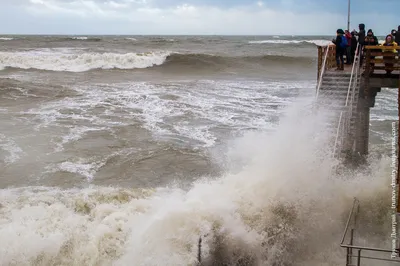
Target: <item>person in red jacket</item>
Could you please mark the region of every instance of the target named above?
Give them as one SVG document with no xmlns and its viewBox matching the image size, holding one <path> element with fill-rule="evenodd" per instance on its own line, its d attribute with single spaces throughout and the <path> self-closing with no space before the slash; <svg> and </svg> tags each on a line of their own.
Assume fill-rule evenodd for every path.
<svg viewBox="0 0 400 266">
<path fill-rule="evenodd" d="M 346 63 L 347 65 L 351 65 L 352 64 L 351 47 L 352 37 L 351 33 L 347 30 L 345 30 L 345 36 L 347 40 L 346 55 Z"/>
</svg>

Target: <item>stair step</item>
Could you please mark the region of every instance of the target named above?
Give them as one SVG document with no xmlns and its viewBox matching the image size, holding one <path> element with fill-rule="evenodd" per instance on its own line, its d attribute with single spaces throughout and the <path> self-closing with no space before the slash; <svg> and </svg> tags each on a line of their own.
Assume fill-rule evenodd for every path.
<svg viewBox="0 0 400 266">
<path fill-rule="evenodd" d="M 348 85 L 344 85 L 330 84 L 322 84 L 320 88 L 320 90 L 326 89 L 337 90 L 349 91 L 349 89 Z M 353 88 L 350 88 L 350 91 L 353 91 Z M 354 90 L 357 91 L 357 90 L 358 89 Z"/>
<path fill-rule="evenodd" d="M 348 92 L 346 89 L 346 91 L 344 90 L 335 90 L 325 89 L 321 89 L 320 92 L 320 94 L 323 94 L 328 95 L 329 94 L 341 96 L 347 96 Z M 351 94 L 352 93 L 348 94 L 351 95 Z"/>
<path fill-rule="evenodd" d="M 350 96 L 347 98 L 347 95 L 342 95 L 327 93 L 321 93 L 318 97 L 318 103 L 322 103 L 327 102 L 331 103 L 336 102 L 343 102 L 343 106 L 345 103 L 347 99 L 349 105 L 352 103 L 353 103 L 357 104 L 358 100 L 355 99 Z"/>
<path fill-rule="evenodd" d="M 344 82 L 349 83 L 350 81 L 350 76 L 341 77 L 329 76 L 324 76 L 322 80 L 323 83 L 323 81 L 340 82 Z M 361 80 L 360 78 L 356 79 L 353 76 L 352 81 L 357 80 L 357 82 L 360 82 Z"/>
<path fill-rule="evenodd" d="M 348 88 L 350 81 L 351 80 L 345 80 L 329 79 L 323 79 L 323 82 L 322 80 L 321 85 L 327 84 L 338 85 L 347 86 Z M 359 83 L 359 82 L 360 81 L 356 82 Z"/>
<path fill-rule="evenodd" d="M 355 110 L 356 106 L 357 108 L 357 103 L 350 103 L 350 101 L 346 107 L 345 103 L 345 100 L 341 101 L 333 101 L 329 99 L 328 98 L 326 102 L 322 101 L 322 100 L 318 102 L 318 106 L 317 107 L 325 109 L 329 109 L 331 107 L 339 107 L 337 106 L 351 108 Z"/>
</svg>

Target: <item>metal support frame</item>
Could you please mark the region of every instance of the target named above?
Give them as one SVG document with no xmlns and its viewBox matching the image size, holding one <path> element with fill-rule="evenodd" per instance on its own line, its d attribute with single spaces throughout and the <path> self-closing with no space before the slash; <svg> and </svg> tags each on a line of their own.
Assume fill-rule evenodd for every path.
<svg viewBox="0 0 400 266">
<path fill-rule="evenodd" d="M 360 47 L 357 42 L 355 57 L 353 64 L 350 78 L 348 88 L 345 105 L 345 110 L 340 112 L 339 121 L 337 127 L 335 141 L 333 148 L 332 156 L 335 157 L 337 152 L 338 145 L 340 144 L 342 151 L 344 147 L 346 149 L 350 146 L 354 146 L 345 142 L 346 135 L 350 132 L 351 119 L 353 114 L 353 105 L 355 98 L 355 92 L 359 85 L 359 81 L 361 73 L 360 71 L 360 57 L 358 51 Z"/>
<path fill-rule="evenodd" d="M 346 266 L 356 266 L 354 265 L 360 266 L 362 259 L 367 259 L 372 260 L 392 262 L 394 264 L 400 265 L 400 260 L 396 259 L 382 258 L 370 256 L 363 256 L 362 253 L 364 251 L 377 252 L 390 254 L 393 250 L 370 247 L 360 246 L 355 245 L 354 242 L 355 229 L 358 221 L 357 217 L 360 208 L 360 204 L 359 200 L 355 198 L 353 202 L 353 205 L 349 215 L 341 241 L 340 245 L 342 248 L 346 248 Z M 350 237 L 349 244 L 344 244 L 349 228 L 350 230 Z M 356 255 L 353 254 L 354 251 L 356 251 Z M 352 228 L 350 229 L 351 224 L 353 224 Z M 353 259 L 356 259 L 354 264 Z"/>
</svg>

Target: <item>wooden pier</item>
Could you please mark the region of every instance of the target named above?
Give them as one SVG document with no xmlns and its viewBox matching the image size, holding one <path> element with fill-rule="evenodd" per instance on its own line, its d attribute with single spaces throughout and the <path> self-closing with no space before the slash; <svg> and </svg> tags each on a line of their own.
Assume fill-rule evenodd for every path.
<svg viewBox="0 0 400 266">
<path fill-rule="evenodd" d="M 353 162 L 366 157 L 369 149 L 370 111 L 375 105 L 375 99 L 383 88 L 398 89 L 398 113 L 400 118 L 400 60 L 399 56 L 400 46 L 395 47 L 379 46 L 365 46 L 363 56 L 356 56 L 353 65 L 345 65 L 344 70 L 336 70 L 335 45 L 318 46 L 318 69 L 316 99 L 317 107 L 324 109 L 330 114 L 334 144 L 333 149 L 333 157 Z M 392 156 L 396 165 L 392 165 L 392 177 L 386 177 L 392 179 L 392 195 L 387 196 L 392 199 L 392 232 L 390 241 L 392 245 L 391 250 L 379 247 L 371 247 L 356 245 L 354 236 L 358 222 L 360 203 L 356 198 L 350 212 L 340 246 L 346 249 L 346 266 L 361 265 L 364 260 L 375 260 L 375 265 L 379 265 L 384 261 L 395 264 L 400 265 L 399 247 L 400 243 L 398 223 L 400 225 L 400 199 L 399 195 L 400 153 L 400 132 L 399 121 L 396 122 L 394 145 L 396 150 Z"/>
<path fill-rule="evenodd" d="M 343 71 L 336 71 L 335 48 L 334 44 L 328 46 L 318 46 L 318 70 L 319 96 L 326 94 L 331 95 L 334 91 L 338 93 L 342 92 L 342 98 L 346 93 L 346 99 L 335 98 L 338 100 L 347 100 L 344 111 L 349 115 L 347 128 L 340 130 L 347 136 L 342 136 L 343 140 L 337 150 L 338 153 L 345 153 L 353 158 L 367 155 L 369 150 L 369 140 L 370 108 L 375 107 L 375 97 L 380 93 L 382 88 L 388 88 L 400 90 L 399 84 L 400 76 L 400 66 L 399 53 L 393 53 L 393 47 L 373 46 L 368 46 L 364 47 L 364 58 L 358 62 L 360 66 L 346 65 Z M 324 97 L 329 101 L 333 100 L 332 97 Z M 386 74 L 386 70 L 392 70 L 390 74 Z M 360 68 L 357 73 L 355 68 Z"/>
</svg>

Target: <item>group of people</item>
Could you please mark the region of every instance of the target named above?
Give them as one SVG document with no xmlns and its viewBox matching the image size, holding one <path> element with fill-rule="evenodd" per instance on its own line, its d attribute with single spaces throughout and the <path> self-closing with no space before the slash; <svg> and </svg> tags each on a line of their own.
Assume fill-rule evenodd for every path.
<svg viewBox="0 0 400 266">
<path fill-rule="evenodd" d="M 344 64 L 351 65 L 354 60 L 357 47 L 357 44 L 359 44 L 359 49 L 361 64 L 363 59 L 363 47 L 368 45 L 397 46 L 400 44 L 400 26 L 398 26 L 398 30 L 393 29 L 390 34 L 387 35 L 383 44 L 379 44 L 378 40 L 371 29 L 365 32 L 365 24 L 359 24 L 359 31 L 354 30 L 350 33 L 348 30 L 344 31 L 342 29 L 338 29 L 336 39 L 331 41 L 336 45 L 336 56 L 337 70 L 344 70 Z M 389 52 L 397 53 L 397 49 L 393 49 L 393 51 L 389 49 Z M 346 64 L 344 61 L 344 55 L 346 55 Z M 387 70 L 388 73 L 392 71 Z"/>
</svg>

